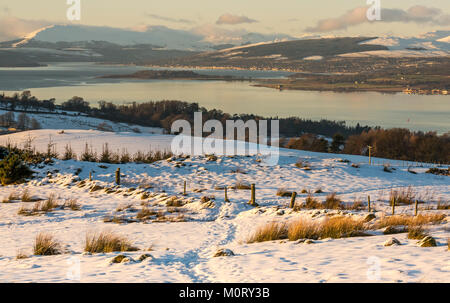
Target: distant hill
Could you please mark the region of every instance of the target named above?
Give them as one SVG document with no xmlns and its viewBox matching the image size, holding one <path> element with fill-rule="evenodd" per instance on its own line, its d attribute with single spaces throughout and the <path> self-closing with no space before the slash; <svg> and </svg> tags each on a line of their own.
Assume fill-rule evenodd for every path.
<svg viewBox="0 0 450 303">
<path fill-rule="evenodd" d="M 243 66 L 269 66 L 272 64 L 283 64 L 288 65 L 293 62 L 310 58 L 310 57 L 325 58 L 347 53 L 351 53 L 380 50 L 388 50 L 388 47 L 380 45 L 364 45 L 360 42 L 376 39 L 369 37 L 358 37 L 356 38 L 341 38 L 313 39 L 289 41 L 273 43 L 261 43 L 236 47 L 209 52 L 205 52 L 191 56 L 179 58 L 175 60 L 180 65 L 203 66 Z"/>
</svg>

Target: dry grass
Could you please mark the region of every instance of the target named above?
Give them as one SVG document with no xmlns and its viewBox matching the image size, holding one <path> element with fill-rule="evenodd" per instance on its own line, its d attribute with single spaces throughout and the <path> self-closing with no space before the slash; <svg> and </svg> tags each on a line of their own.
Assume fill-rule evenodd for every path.
<svg viewBox="0 0 450 303">
<path fill-rule="evenodd" d="M 60 243 L 56 240 L 55 240 L 51 234 L 45 233 L 40 233 L 35 237 L 35 242 L 33 247 L 33 251 L 34 255 L 43 255 L 41 256 L 56 255 L 61 254 L 61 247 Z"/>
<path fill-rule="evenodd" d="M 34 201 L 28 189 L 25 189 L 22 194 L 21 200 L 23 201 L 21 202 L 32 202 Z"/>
<path fill-rule="evenodd" d="M 247 241 L 247 243 L 251 243 L 269 241 L 282 239 L 286 239 L 288 236 L 287 228 L 286 224 L 282 223 L 272 222 L 270 223 L 262 226 L 257 229 L 251 236 Z"/>
<path fill-rule="evenodd" d="M 51 193 L 46 201 L 42 203 L 39 202 L 37 203 L 40 203 L 40 211 L 45 212 L 50 212 L 55 209 L 59 207 L 59 206 L 57 202 L 56 195 L 52 193 Z"/>
<path fill-rule="evenodd" d="M 77 199 L 69 199 L 65 201 L 64 208 L 68 208 L 74 211 L 78 211 L 81 210 L 81 205 L 78 203 Z"/>
<path fill-rule="evenodd" d="M 235 187 L 231 187 L 234 189 L 241 190 L 249 190 L 251 189 L 251 185 L 245 182 L 241 181 L 237 181 L 234 186 Z"/>
<path fill-rule="evenodd" d="M 88 233 L 86 236 L 84 251 L 92 253 L 107 253 L 111 252 L 132 251 L 136 251 L 140 250 L 137 247 L 133 246 L 131 242 L 125 237 L 117 235 L 111 232 L 102 232 L 98 233 Z"/>
<path fill-rule="evenodd" d="M 27 208 L 23 206 L 18 210 L 18 215 L 27 216 L 33 216 L 38 215 L 42 213 L 47 213 L 52 211 L 60 206 L 57 202 L 54 194 L 50 194 L 48 199 L 44 202 L 36 202 L 32 208 Z"/>
<path fill-rule="evenodd" d="M 307 209 L 319 209 L 323 208 L 323 204 L 318 201 L 313 195 L 312 193 L 309 193 L 305 200 L 305 202 L 302 206 Z"/>
<path fill-rule="evenodd" d="M 156 216 L 157 214 L 158 213 L 146 207 L 143 207 L 137 214 L 136 218 L 139 220 L 145 220 L 149 219 L 153 216 Z"/>
<path fill-rule="evenodd" d="M 408 229 L 408 239 L 411 239 L 420 240 L 424 238 L 429 235 L 423 227 L 419 225 L 420 226 L 413 226 L 409 228 Z"/>
<path fill-rule="evenodd" d="M 254 234 L 247 240 L 247 243 L 261 242 L 284 239 L 288 238 L 289 240 L 293 241 L 301 239 L 308 239 L 341 238 L 359 236 L 368 236 L 364 233 L 365 227 L 363 221 L 347 217 L 335 217 L 331 218 L 328 218 L 322 221 L 301 220 L 295 221 L 289 224 L 279 223 L 273 222 L 258 228 Z"/>
<path fill-rule="evenodd" d="M 409 205 L 414 204 L 417 197 L 417 195 L 414 190 L 410 185 L 409 187 L 396 190 L 391 190 L 389 200 L 392 205 L 392 201 L 395 201 L 396 205 Z"/>
<path fill-rule="evenodd" d="M 16 201 L 20 200 L 20 197 L 16 194 L 18 193 L 13 192 L 11 193 L 10 193 L 8 197 L 1 202 L 4 203 L 13 203 L 11 202 Z"/>
<path fill-rule="evenodd" d="M 309 162 L 307 161 L 305 161 L 301 159 L 299 159 L 295 164 L 295 166 L 299 168 L 303 168 L 305 170 L 311 170 L 311 166 Z"/>
<path fill-rule="evenodd" d="M 437 210 L 449 210 L 450 208 L 450 203 L 441 201 L 440 199 L 437 203 Z"/>
<path fill-rule="evenodd" d="M 381 220 L 376 224 L 377 228 L 381 228 L 389 226 L 417 226 L 431 223 L 434 224 L 440 223 L 441 221 L 445 219 L 446 215 L 444 214 L 419 214 L 418 216 L 414 216 L 400 215 L 390 216 L 379 219 Z"/>
<path fill-rule="evenodd" d="M 324 206 L 327 209 L 340 209 L 344 208 L 341 199 L 337 196 L 338 195 L 334 192 L 328 195 L 327 195 Z"/>
<path fill-rule="evenodd" d="M 17 260 L 26 259 L 30 257 L 21 250 L 19 250 L 16 255 L 16 258 Z"/>
<path fill-rule="evenodd" d="M 185 205 L 185 204 L 182 199 L 181 199 L 177 197 L 170 197 L 166 202 L 166 206 L 169 207 L 181 207 Z"/>
<path fill-rule="evenodd" d="M 288 190 L 284 188 L 280 188 L 279 190 L 278 188 L 276 195 L 282 197 L 291 197 L 293 193 L 292 191 L 288 191 Z"/>
</svg>

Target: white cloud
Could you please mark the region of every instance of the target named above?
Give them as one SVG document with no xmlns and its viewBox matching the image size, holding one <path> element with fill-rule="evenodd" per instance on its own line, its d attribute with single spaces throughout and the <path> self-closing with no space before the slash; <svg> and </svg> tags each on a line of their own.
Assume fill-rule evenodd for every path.
<svg viewBox="0 0 450 303">
<path fill-rule="evenodd" d="M 443 26 L 450 25 L 450 15 L 442 13 L 441 9 L 417 5 L 406 10 L 398 9 L 381 9 L 381 16 L 382 20 L 377 22 L 392 22 L 415 23 L 430 23 L 430 24 Z M 367 7 L 360 7 L 347 11 L 346 13 L 338 17 L 325 19 L 321 20 L 314 26 L 306 28 L 306 32 L 325 32 L 337 30 L 344 30 L 352 26 L 370 22 L 367 18 Z"/>
<path fill-rule="evenodd" d="M 223 24 L 232 25 L 247 23 L 254 23 L 259 21 L 252 19 L 251 19 L 245 16 L 241 16 L 229 14 L 224 14 L 220 16 L 216 22 L 216 24 L 221 25 Z"/>
</svg>

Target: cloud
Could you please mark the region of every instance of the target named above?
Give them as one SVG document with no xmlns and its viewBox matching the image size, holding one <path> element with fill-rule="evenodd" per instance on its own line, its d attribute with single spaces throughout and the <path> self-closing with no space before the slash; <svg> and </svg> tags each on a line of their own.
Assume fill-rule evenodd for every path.
<svg viewBox="0 0 450 303">
<path fill-rule="evenodd" d="M 225 24 L 230 25 L 234 25 L 246 23 L 254 23 L 259 21 L 252 19 L 251 19 L 245 16 L 241 16 L 229 14 L 224 14 L 220 16 L 216 22 L 216 24 L 220 25 Z"/>
<path fill-rule="evenodd" d="M 381 22 L 424 23 L 429 23 L 434 25 L 445 26 L 450 25 L 450 15 L 444 14 L 440 9 L 426 6 L 416 5 L 406 10 L 398 9 L 381 9 Z M 349 27 L 371 22 L 367 17 L 367 7 L 358 7 L 345 13 L 339 17 L 320 20 L 315 26 L 306 28 L 305 31 L 310 32 L 325 32 L 337 30 L 344 30 Z"/>
<path fill-rule="evenodd" d="M 180 19 L 163 16 L 155 14 L 146 14 L 146 16 L 157 20 L 169 22 L 175 23 L 179 23 L 190 24 L 194 23 L 194 21 L 180 18 Z"/>
<path fill-rule="evenodd" d="M 27 20 L 18 18 L 11 16 L 0 16 L 0 41 L 6 41 L 13 40 L 21 38 L 30 33 L 43 27 L 51 25 L 51 23 L 47 21 L 41 20 Z"/>
</svg>

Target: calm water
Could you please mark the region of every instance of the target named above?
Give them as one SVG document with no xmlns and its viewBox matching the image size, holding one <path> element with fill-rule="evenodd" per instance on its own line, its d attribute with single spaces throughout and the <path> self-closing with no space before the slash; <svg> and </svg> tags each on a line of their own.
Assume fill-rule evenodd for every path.
<svg viewBox="0 0 450 303">
<path fill-rule="evenodd" d="M 359 93 L 310 92 L 302 91 L 280 91 L 272 89 L 252 87 L 249 82 L 195 81 L 141 80 L 123 80 L 94 79 L 99 75 L 129 73 L 145 69 L 141 67 L 119 66 L 105 66 L 89 64 L 66 64 L 54 64 L 44 68 L 36 68 L 0 69 L 0 91 L 14 91 L 29 89 L 39 98 L 56 98 L 57 102 L 63 102 L 75 95 L 81 96 L 93 105 L 98 101 L 105 100 L 120 104 L 132 102 L 143 102 L 153 100 L 181 100 L 191 102 L 197 102 L 208 109 L 217 108 L 229 113 L 251 113 L 267 116 L 277 116 L 281 117 L 294 116 L 315 119 L 345 120 L 350 124 L 379 125 L 383 127 L 403 127 L 415 130 L 446 132 L 450 132 L 450 96 L 412 96 L 401 94 Z M 281 77 L 289 74 L 280 72 L 221 70 L 198 70 L 198 72 L 208 74 L 233 75 L 256 78 L 266 78 Z"/>
</svg>

